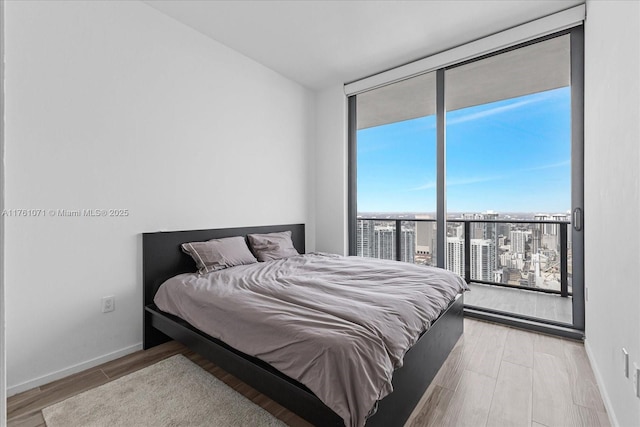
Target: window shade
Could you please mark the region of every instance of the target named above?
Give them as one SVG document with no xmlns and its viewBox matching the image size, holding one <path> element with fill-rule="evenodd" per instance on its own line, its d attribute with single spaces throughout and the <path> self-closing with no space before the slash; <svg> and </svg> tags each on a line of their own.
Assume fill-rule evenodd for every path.
<svg viewBox="0 0 640 427">
<path fill-rule="evenodd" d="M 355 95 L 360 93 L 437 69 L 449 66 L 541 37 L 549 34 L 580 25 L 584 21 L 586 9 L 584 4 L 530 22 L 440 53 L 346 85 L 344 89 L 347 96 Z"/>
</svg>

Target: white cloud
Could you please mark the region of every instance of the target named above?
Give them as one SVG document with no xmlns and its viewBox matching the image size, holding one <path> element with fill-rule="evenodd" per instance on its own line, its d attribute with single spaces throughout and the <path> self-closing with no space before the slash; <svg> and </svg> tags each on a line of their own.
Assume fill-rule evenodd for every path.
<svg viewBox="0 0 640 427">
<path fill-rule="evenodd" d="M 526 168 L 513 171 L 508 173 L 508 175 L 482 176 L 463 178 L 456 178 L 448 179 L 446 182 L 447 187 L 467 185 L 498 180 L 507 179 L 523 172 L 528 172 L 551 169 L 570 165 L 570 160 L 564 160 L 564 161 Z M 418 191 L 431 189 L 435 189 L 438 184 L 434 181 L 430 181 L 422 185 L 411 189 L 408 191 Z"/>
<path fill-rule="evenodd" d="M 535 100 L 530 99 L 526 100 L 520 101 L 507 105 L 493 108 L 475 113 L 464 115 L 447 121 L 447 126 L 452 125 L 463 123 L 487 117 L 499 114 L 515 109 L 522 107 L 523 106 L 537 101 Z"/>
<path fill-rule="evenodd" d="M 454 186 L 459 186 L 491 181 L 500 180 L 504 178 L 503 176 L 488 176 L 484 177 L 473 177 L 457 179 L 450 179 L 446 181 L 447 187 Z M 437 182 L 431 181 L 425 184 L 415 188 L 410 189 L 410 191 L 417 191 L 431 189 L 436 188 Z"/>
<path fill-rule="evenodd" d="M 522 106 L 543 101 L 558 95 L 553 90 L 536 94 L 536 96 L 531 96 L 526 99 L 502 106 L 492 108 L 479 112 L 461 116 L 447 121 L 447 126 L 471 121 L 503 113 L 512 110 L 522 107 Z"/>
<path fill-rule="evenodd" d="M 549 164 L 522 169 L 521 169 L 517 172 L 527 172 L 534 171 L 543 170 L 561 167 L 566 166 L 571 164 L 570 160 L 565 160 L 563 161 Z"/>
</svg>

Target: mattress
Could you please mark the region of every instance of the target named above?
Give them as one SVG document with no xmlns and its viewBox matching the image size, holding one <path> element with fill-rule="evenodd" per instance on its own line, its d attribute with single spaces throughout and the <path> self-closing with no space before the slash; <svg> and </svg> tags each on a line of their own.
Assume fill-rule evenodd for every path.
<svg viewBox="0 0 640 427">
<path fill-rule="evenodd" d="M 200 330 L 242 352 L 260 359 L 307 387 L 330 408 L 344 419 L 346 426 L 362 426 L 375 409 L 376 402 L 392 392 L 393 371 L 402 366 L 403 356 L 457 295 L 469 288 L 461 277 L 446 270 L 392 261 L 321 254 L 307 254 L 278 260 L 237 266 L 203 275 L 192 273 L 178 275 L 166 281 L 159 289 L 154 300 L 159 309 L 183 319 Z"/>
</svg>

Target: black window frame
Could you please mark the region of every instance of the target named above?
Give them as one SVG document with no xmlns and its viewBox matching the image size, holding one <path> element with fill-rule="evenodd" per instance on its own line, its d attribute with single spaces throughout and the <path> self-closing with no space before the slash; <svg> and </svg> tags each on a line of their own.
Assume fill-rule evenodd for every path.
<svg viewBox="0 0 640 427">
<path fill-rule="evenodd" d="M 572 211 L 571 226 L 572 250 L 572 328 L 566 328 L 564 324 L 476 307 L 464 306 L 467 315 L 529 329 L 577 339 L 584 339 L 585 319 L 584 280 L 584 25 L 579 25 L 467 60 L 435 69 L 425 70 L 424 73 L 436 71 L 436 142 L 437 192 L 436 211 L 437 255 L 436 266 L 445 269 L 446 241 L 446 137 L 445 72 L 454 68 L 565 35 L 570 36 L 571 135 L 571 199 Z M 348 203 L 347 207 L 348 243 L 349 255 L 357 255 L 357 100 L 357 94 L 348 96 Z"/>
</svg>

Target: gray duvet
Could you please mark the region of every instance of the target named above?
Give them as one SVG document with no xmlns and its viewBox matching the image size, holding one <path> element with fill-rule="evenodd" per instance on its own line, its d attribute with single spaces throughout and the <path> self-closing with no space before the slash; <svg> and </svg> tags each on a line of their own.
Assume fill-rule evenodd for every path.
<svg viewBox="0 0 640 427">
<path fill-rule="evenodd" d="M 393 391 L 391 383 L 393 371 L 401 366 L 404 354 L 456 296 L 468 287 L 460 277 L 446 270 L 391 261 L 320 254 L 308 254 L 268 262 L 237 266 L 203 275 L 195 273 L 182 274 L 168 280 L 159 289 L 154 300 L 159 309 L 178 316 L 208 334 L 247 354 L 257 357 L 305 385 L 330 408 L 343 418 L 346 426 L 362 426 L 378 401 Z"/>
</svg>

